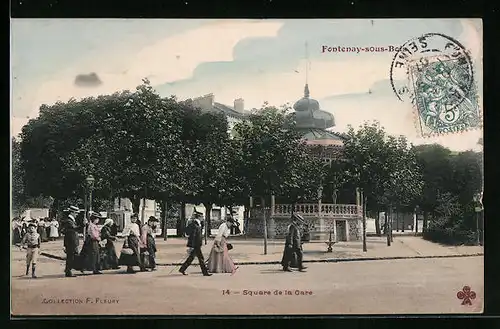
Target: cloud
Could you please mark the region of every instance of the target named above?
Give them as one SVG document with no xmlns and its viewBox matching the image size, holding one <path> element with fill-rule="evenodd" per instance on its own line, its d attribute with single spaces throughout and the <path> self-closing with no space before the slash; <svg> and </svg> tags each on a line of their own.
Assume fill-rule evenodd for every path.
<svg viewBox="0 0 500 329">
<path fill-rule="evenodd" d="M 80 74 L 75 77 L 74 84 L 79 87 L 94 87 L 98 86 L 102 84 L 102 82 L 98 75 L 95 73 L 90 73 L 88 74 Z"/>
<path fill-rule="evenodd" d="M 247 109 L 261 106 L 265 100 L 274 105 L 291 104 L 302 97 L 305 80 L 305 41 L 309 44 L 310 67 L 308 81 L 312 97 L 318 99 L 323 109 L 335 114 L 339 130 L 345 129 L 348 123 L 357 126 L 367 120 L 379 120 L 391 133 L 407 135 L 414 142 L 428 142 L 418 138 L 410 105 L 397 100 L 388 81 L 390 65 L 394 53 L 321 53 L 321 46 L 366 46 L 399 45 L 412 38 L 431 32 L 440 32 L 456 38 L 475 54 L 481 53 L 481 27 L 477 20 L 440 20 L 373 20 L 373 24 L 368 20 L 309 20 L 211 21 L 196 28 L 182 31 L 175 35 L 138 47 L 136 51 L 107 49 L 99 49 L 100 53 L 74 64 L 58 73 L 57 77 L 44 83 L 34 94 L 32 108 L 37 108 L 41 104 L 93 95 L 112 93 L 118 90 L 133 88 L 140 83 L 142 78 L 147 77 L 163 96 L 177 95 L 181 100 L 214 92 L 217 101 L 231 106 L 235 98 L 243 98 Z M 78 88 L 72 83 L 75 76 L 82 72 L 99 72 L 99 77 L 104 83 L 93 88 Z M 467 148 L 475 132 L 446 137 L 439 141 L 456 149 Z M 23 120 L 18 118 L 19 126 Z"/>
<path fill-rule="evenodd" d="M 143 78 L 148 77 L 152 84 L 157 84 L 190 78 L 196 67 L 201 63 L 209 61 L 231 61 L 233 57 L 233 48 L 242 39 L 251 37 L 274 36 L 284 23 L 279 22 L 257 21 L 216 21 L 190 30 L 184 31 L 139 49 L 135 52 L 125 54 L 116 52 L 112 49 L 101 49 L 102 55 L 82 59 L 58 73 L 56 77 L 45 82 L 36 90 L 29 90 L 35 94 L 29 107 L 38 109 L 41 104 L 49 104 L 59 101 L 67 101 L 70 97 L 79 98 L 111 93 L 120 90 L 134 88 L 141 83 Z M 74 77 L 83 71 L 92 72 L 99 72 L 100 80 L 107 82 L 91 88 L 80 88 L 74 84 Z M 12 132 L 17 134 L 17 129 Z"/>
</svg>

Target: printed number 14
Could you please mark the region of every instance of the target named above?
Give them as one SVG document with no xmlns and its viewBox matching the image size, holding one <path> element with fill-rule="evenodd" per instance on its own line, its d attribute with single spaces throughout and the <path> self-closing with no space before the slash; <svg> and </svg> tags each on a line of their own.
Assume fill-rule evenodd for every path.
<svg viewBox="0 0 500 329">
<path fill-rule="evenodd" d="M 230 293 L 230 291 L 228 290 L 223 290 L 223 295 L 229 295 Z"/>
</svg>

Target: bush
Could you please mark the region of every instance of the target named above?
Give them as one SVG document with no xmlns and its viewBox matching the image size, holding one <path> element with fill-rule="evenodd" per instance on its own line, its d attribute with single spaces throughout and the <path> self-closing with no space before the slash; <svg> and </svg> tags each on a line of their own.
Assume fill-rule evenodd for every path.
<svg viewBox="0 0 500 329">
<path fill-rule="evenodd" d="M 424 239 L 435 242 L 450 245 L 475 245 L 476 239 L 476 232 L 470 230 L 466 230 L 455 228 L 439 228 L 435 227 L 433 228 L 429 228 L 423 235 Z"/>
</svg>

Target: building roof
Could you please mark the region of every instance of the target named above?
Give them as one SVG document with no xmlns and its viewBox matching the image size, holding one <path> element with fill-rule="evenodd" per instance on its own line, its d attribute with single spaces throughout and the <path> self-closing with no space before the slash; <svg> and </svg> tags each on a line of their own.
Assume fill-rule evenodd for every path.
<svg viewBox="0 0 500 329">
<path fill-rule="evenodd" d="M 305 139 L 307 144 L 312 145 L 325 145 L 336 146 L 343 147 L 345 138 L 339 134 L 332 132 L 320 129 L 312 128 L 302 129 L 302 133 L 303 139 Z"/>
<path fill-rule="evenodd" d="M 227 105 L 216 102 L 214 102 L 213 109 L 216 110 L 222 111 L 225 115 L 232 116 L 237 118 L 241 118 L 245 117 L 245 114 L 237 111 L 235 110 L 231 107 Z"/>
<path fill-rule="evenodd" d="M 309 88 L 307 83 L 305 86 L 304 93 L 304 97 L 298 100 L 293 106 L 294 110 L 297 111 L 315 111 L 320 109 L 319 103 L 317 100 L 310 98 L 310 93 Z"/>
</svg>

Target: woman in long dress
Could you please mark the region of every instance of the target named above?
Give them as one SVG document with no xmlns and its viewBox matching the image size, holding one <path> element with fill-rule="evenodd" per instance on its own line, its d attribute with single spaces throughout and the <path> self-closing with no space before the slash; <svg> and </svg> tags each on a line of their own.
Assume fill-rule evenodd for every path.
<svg viewBox="0 0 500 329">
<path fill-rule="evenodd" d="M 218 233 L 216 237 L 207 262 L 208 271 L 212 273 L 234 273 L 237 268 L 228 253 L 227 238 L 230 234 L 231 227 L 234 223 L 233 219 L 229 219 L 229 220 L 221 224 L 219 227 Z"/>
<path fill-rule="evenodd" d="M 59 222 L 54 218 L 49 222 L 50 234 L 49 232 L 49 237 L 51 241 L 55 241 L 58 237 L 59 239 Z"/>
<path fill-rule="evenodd" d="M 114 223 L 112 219 L 107 218 L 104 223 L 103 227 L 101 229 L 101 238 L 103 243 L 101 245 L 102 256 L 101 259 L 102 260 L 101 267 L 102 270 L 115 269 L 119 269 L 118 263 L 118 259 L 115 248 L 114 243 L 116 236 L 112 234 L 111 229 Z"/>
<path fill-rule="evenodd" d="M 13 239 L 12 244 L 14 245 L 19 244 L 22 240 L 22 224 L 18 217 L 13 219 L 12 223 L 13 235 Z"/>
<path fill-rule="evenodd" d="M 137 214 L 133 214 L 131 218 L 131 223 L 124 229 L 123 234 L 125 238 L 123 249 L 130 249 L 132 252 L 132 254 L 127 254 L 122 250 L 119 260 L 119 265 L 123 265 L 127 266 L 127 273 L 135 273 L 133 269 L 134 266 L 139 266 L 141 271 L 141 272 L 146 271 L 141 261 L 140 255 L 140 251 L 144 246 L 140 240 L 141 232 L 139 225 L 137 224 L 138 220 Z"/>
<path fill-rule="evenodd" d="M 47 242 L 48 240 L 46 227 L 46 223 L 44 219 L 42 218 L 40 218 L 37 223 L 37 232 L 40 236 L 41 242 Z"/>
<path fill-rule="evenodd" d="M 94 213 L 90 215 L 90 220 L 88 224 L 86 235 L 82 249 L 80 255 L 81 266 L 80 271 L 82 272 L 87 271 L 91 271 L 95 274 L 102 274 L 100 271 L 100 259 L 99 250 L 100 246 L 99 243 L 101 239 L 100 235 L 100 231 L 97 226 L 100 219 L 100 215 L 98 213 Z"/>
</svg>

